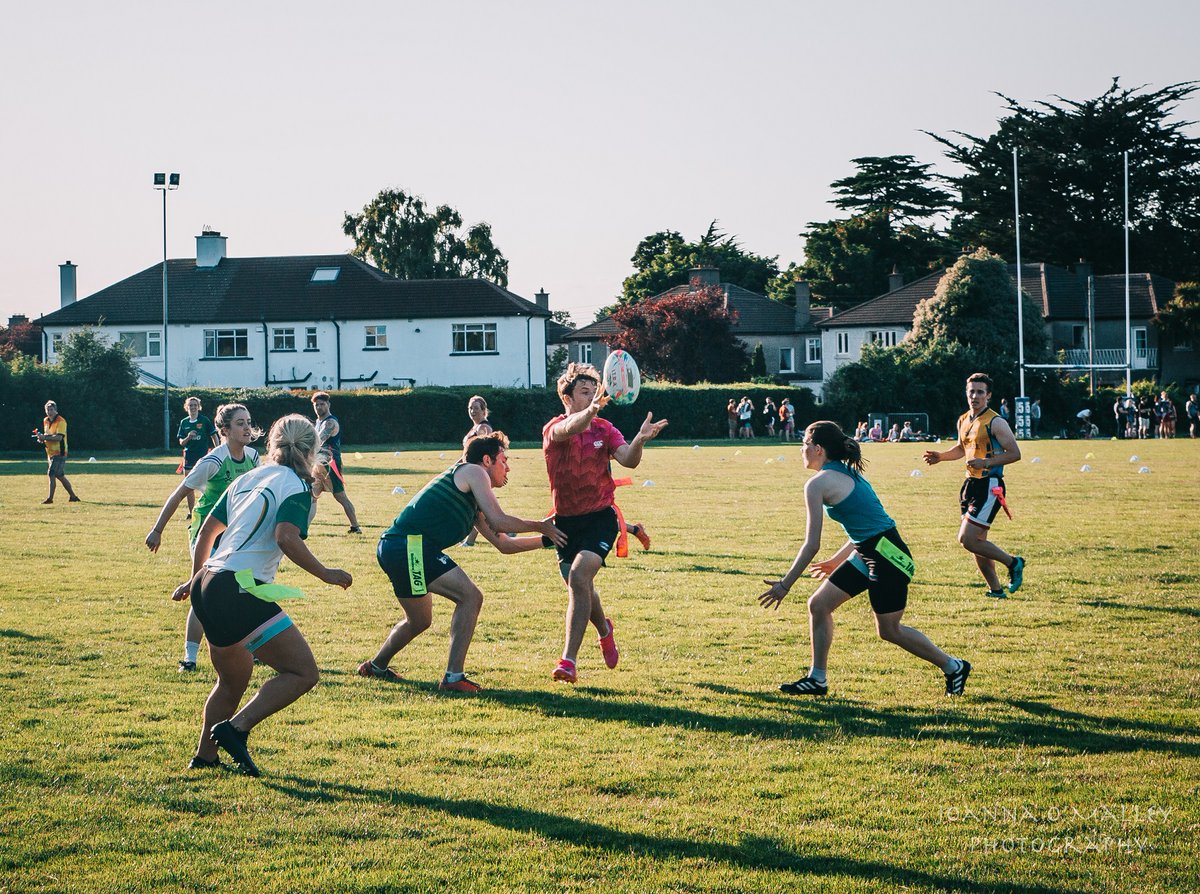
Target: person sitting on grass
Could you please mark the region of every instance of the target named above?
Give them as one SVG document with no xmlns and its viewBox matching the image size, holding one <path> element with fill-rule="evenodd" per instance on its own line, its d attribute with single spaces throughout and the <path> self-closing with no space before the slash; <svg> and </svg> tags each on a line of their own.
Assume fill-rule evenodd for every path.
<svg viewBox="0 0 1200 894">
<path fill-rule="evenodd" d="M 566 536 L 550 522 L 524 519 L 504 513 L 493 490 L 505 486 L 509 472 L 507 437 L 499 431 L 469 440 L 462 459 L 428 483 L 405 508 L 381 538 L 376 552 L 379 564 L 388 577 L 405 616 L 392 630 L 373 659 L 363 662 L 356 672 L 361 676 L 396 681 L 401 678 L 388 666 L 391 659 L 432 624 L 432 593 L 442 595 L 455 604 L 450 624 L 450 647 L 446 670 L 438 690 L 472 693 L 481 691 L 480 685 L 468 678 L 463 668 L 483 602 L 483 594 L 462 569 L 443 551 L 460 541 L 473 526 L 502 553 L 509 554 L 542 548 L 542 535 L 558 547 L 566 543 Z M 541 536 L 514 538 L 502 535 L 533 531 Z"/>
<path fill-rule="evenodd" d="M 288 706 L 316 685 L 319 671 L 307 641 L 275 600 L 301 595 L 298 591 L 270 585 L 285 554 L 297 566 L 327 584 L 348 588 L 353 582 L 349 571 L 327 568 L 304 544 L 313 512 L 314 480 L 318 441 L 315 425 L 303 416 L 293 414 L 276 421 L 268 436 L 267 463 L 240 476 L 229 486 L 199 529 L 193 555 L 193 577 L 174 590 L 173 600 L 190 599 L 209 642 L 209 654 L 218 679 L 204 707 L 200 741 L 190 769 L 219 767 L 218 747 L 225 751 L 244 775 L 261 775 L 246 746 L 249 733 L 258 723 Z M 236 710 L 249 684 L 255 658 L 277 671 L 240 710 Z"/>
<path fill-rule="evenodd" d="M 824 695 L 828 692 L 827 663 L 834 632 L 833 611 L 867 589 L 879 636 L 943 670 L 946 695 L 962 695 L 972 664 L 945 653 L 917 629 L 900 624 L 907 602 L 908 587 L 915 569 L 911 553 L 863 473 L 864 463 L 860 445 L 831 421 L 817 421 L 805 430 L 803 445 L 805 467 L 816 473 L 804 486 L 807 519 L 806 538 L 790 569 L 780 580 L 765 579 L 770 588 L 759 596 L 761 606 L 777 608 L 814 558 L 820 547 L 824 513 L 842 526 L 850 539 L 830 558 L 812 564 L 813 576 L 824 580 L 808 601 L 812 657 L 811 671 L 804 678 L 779 686 L 782 692 L 798 695 Z"/>
</svg>

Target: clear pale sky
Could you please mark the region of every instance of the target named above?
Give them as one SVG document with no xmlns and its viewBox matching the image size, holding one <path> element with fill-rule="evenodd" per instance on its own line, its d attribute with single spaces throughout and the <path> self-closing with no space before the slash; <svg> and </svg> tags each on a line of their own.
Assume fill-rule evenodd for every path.
<svg viewBox="0 0 1200 894">
<path fill-rule="evenodd" d="M 800 2 L 574 2 L 570 0 L 322 3 L 314 2 L 68 2 L 7 4 L 0 42 L 0 324 L 17 312 L 36 318 L 59 307 L 58 264 L 77 263 L 81 298 L 162 260 L 161 198 L 150 184 L 154 171 L 181 172 L 182 188 L 169 196 L 169 256 L 194 257 L 194 237 L 206 224 L 226 234 L 231 257 L 332 253 L 350 250 L 340 223 L 387 186 L 457 207 L 467 222 L 487 221 L 510 264 L 510 289 L 530 299 L 540 287 L 583 324 L 618 293 L 639 239 L 664 228 L 696 239 L 713 219 L 751 251 L 800 262 L 805 224 L 835 216 L 827 184 L 850 173 L 853 156 L 907 153 L 948 173 L 936 143 L 920 131 L 990 134 L 1003 107 L 996 91 L 1029 103 L 1059 95 L 1075 100 L 1098 96 L 1118 74 L 1125 85 L 1159 87 L 1200 76 L 1195 50 L 1200 4 L 1193 2 Z M 1200 119 L 1200 100 L 1179 109 L 1187 120 Z"/>
</svg>

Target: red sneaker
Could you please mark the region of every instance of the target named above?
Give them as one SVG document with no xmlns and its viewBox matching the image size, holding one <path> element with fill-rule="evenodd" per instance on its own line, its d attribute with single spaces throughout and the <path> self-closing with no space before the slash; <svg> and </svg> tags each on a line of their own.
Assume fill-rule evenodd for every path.
<svg viewBox="0 0 1200 894">
<path fill-rule="evenodd" d="M 561 659 L 552 674 L 552 678 L 556 681 L 574 684 L 577 680 L 577 673 L 575 663 L 566 659 Z"/>
<path fill-rule="evenodd" d="M 606 619 L 608 630 L 607 635 L 600 637 L 598 641 L 601 648 L 604 660 L 607 667 L 611 669 L 616 667 L 619 659 L 619 652 L 614 639 L 614 628 L 611 619 Z"/>
<path fill-rule="evenodd" d="M 644 524 L 638 524 L 635 530 L 631 531 L 638 540 L 644 550 L 649 551 L 651 547 L 651 540 Z"/>
<path fill-rule="evenodd" d="M 438 686 L 439 691 L 451 691 L 467 693 L 477 693 L 482 691 L 482 687 L 466 677 L 454 682 L 449 682 L 444 675 Z"/>
<path fill-rule="evenodd" d="M 369 659 L 358 666 L 357 674 L 363 677 L 379 679 L 389 682 L 399 682 L 403 679 L 389 667 L 382 669 L 375 667 Z"/>
</svg>

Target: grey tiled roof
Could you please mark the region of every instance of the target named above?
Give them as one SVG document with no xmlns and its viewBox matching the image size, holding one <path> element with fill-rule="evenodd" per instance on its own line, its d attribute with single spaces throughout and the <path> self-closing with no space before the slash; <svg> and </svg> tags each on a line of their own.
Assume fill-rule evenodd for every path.
<svg viewBox="0 0 1200 894">
<path fill-rule="evenodd" d="M 168 313 L 171 323 L 208 323 L 336 319 L 378 319 L 524 315 L 548 318 L 549 312 L 505 289 L 482 279 L 401 280 L 388 275 L 349 254 L 222 259 L 216 267 L 198 268 L 194 259 L 168 260 Z M 78 325 L 102 322 L 109 325 L 162 323 L 162 264 L 158 264 L 39 319 L 41 325 Z M 312 283 L 310 279 L 315 268 L 340 267 L 340 274 L 334 282 Z"/>
</svg>

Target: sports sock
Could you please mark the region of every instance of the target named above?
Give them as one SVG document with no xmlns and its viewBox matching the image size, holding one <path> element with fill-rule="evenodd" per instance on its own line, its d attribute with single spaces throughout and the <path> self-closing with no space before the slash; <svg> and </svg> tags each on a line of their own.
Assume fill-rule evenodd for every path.
<svg viewBox="0 0 1200 894">
<path fill-rule="evenodd" d="M 444 677 L 445 682 L 450 683 L 458 682 L 466 678 L 466 674 L 461 672 L 457 673 L 446 672 Z"/>
<path fill-rule="evenodd" d="M 961 670 L 962 664 L 961 660 L 955 657 L 951 656 L 942 668 L 943 672 L 948 676 L 956 673 Z"/>
<path fill-rule="evenodd" d="M 819 669 L 814 667 L 810 669 L 808 676 L 820 683 L 825 684 L 827 681 L 825 668 Z"/>
<path fill-rule="evenodd" d="M 197 662 L 199 649 L 201 644 L 199 642 L 187 641 L 185 643 L 185 661 L 193 663 Z"/>
</svg>

